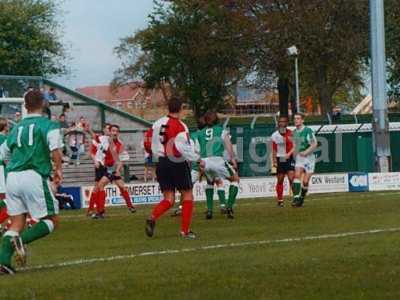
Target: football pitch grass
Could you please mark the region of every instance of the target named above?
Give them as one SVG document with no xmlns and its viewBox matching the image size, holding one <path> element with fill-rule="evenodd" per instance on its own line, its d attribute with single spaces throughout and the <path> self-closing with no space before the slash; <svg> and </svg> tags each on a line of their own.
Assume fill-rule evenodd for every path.
<svg viewBox="0 0 400 300">
<path fill-rule="evenodd" d="M 214 220 L 204 220 L 205 203 L 197 203 L 192 227 L 199 237 L 195 240 L 183 240 L 178 236 L 180 219 L 165 215 L 157 224 L 155 236 L 150 239 L 144 235 L 144 221 L 150 211 L 150 206 L 139 207 L 137 214 L 131 214 L 124 208 L 109 209 L 106 220 L 92 220 L 85 217 L 84 211 L 62 212 L 60 226 L 54 234 L 29 246 L 29 253 L 27 270 L 22 270 L 14 277 L 0 277 L 0 299 L 220 299 L 400 299 L 400 193 L 396 192 L 381 193 L 345 194 L 336 193 L 309 197 L 304 208 L 291 208 L 288 201 L 285 208 L 277 208 L 273 199 L 243 200 L 238 201 L 234 220 L 229 220 L 215 211 Z"/>
</svg>

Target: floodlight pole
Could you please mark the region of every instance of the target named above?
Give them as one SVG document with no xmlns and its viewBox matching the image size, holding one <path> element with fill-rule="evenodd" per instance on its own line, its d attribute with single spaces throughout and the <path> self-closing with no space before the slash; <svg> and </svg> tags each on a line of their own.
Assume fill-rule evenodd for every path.
<svg viewBox="0 0 400 300">
<path fill-rule="evenodd" d="M 390 139 L 389 128 L 386 80 L 386 66 L 385 43 L 384 3 L 383 0 L 370 0 L 370 23 L 372 70 L 372 85 L 373 107 L 373 145 L 375 160 L 376 171 L 381 172 L 389 172 L 391 168 L 390 165 L 390 158 L 391 154 L 390 149 Z"/>
</svg>

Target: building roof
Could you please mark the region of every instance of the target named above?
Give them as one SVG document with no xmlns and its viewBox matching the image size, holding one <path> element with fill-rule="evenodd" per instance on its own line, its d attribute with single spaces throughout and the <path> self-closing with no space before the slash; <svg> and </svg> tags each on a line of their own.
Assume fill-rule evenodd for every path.
<svg viewBox="0 0 400 300">
<path fill-rule="evenodd" d="M 105 101 L 121 100 L 134 99 L 137 95 L 140 90 L 145 90 L 143 83 L 139 82 L 132 82 L 117 89 L 113 91 L 110 85 L 105 85 L 93 86 L 78 88 L 77 91 L 90 97 L 93 97 Z"/>
</svg>

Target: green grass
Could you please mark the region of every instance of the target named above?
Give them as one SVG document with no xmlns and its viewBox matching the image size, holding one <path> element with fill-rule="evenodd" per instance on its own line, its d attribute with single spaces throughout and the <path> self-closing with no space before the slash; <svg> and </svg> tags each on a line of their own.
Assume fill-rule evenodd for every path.
<svg viewBox="0 0 400 300">
<path fill-rule="evenodd" d="M 63 267 L 58 266 L 37 270 L 20 271 L 16 276 L 0 278 L 0 299 L 195 299 L 400 299 L 400 232 L 384 232 L 380 233 L 345 237 L 295 241 L 214 249 L 136 257 L 104 262 L 99 262 Z M 302 237 L 400 227 L 400 193 L 336 194 L 311 196 L 303 209 L 294 209 L 288 206 L 283 209 L 276 208 L 272 199 L 239 201 L 236 210 L 236 220 L 228 220 L 217 213 L 211 222 L 204 219 L 204 203 L 197 204 L 193 227 L 199 238 L 193 241 L 182 240 L 178 237 L 179 219 L 165 216 L 158 222 L 154 239 L 148 239 L 144 234 L 144 221 L 151 207 L 141 207 L 136 215 L 131 215 L 124 209 L 111 209 L 106 220 L 90 220 L 83 216 L 83 212 L 70 212 L 63 214 L 61 226 L 52 236 L 37 242 L 29 247 L 29 267 L 67 262 L 82 259 L 98 258 L 166 250 L 177 250 L 212 245 Z"/>
</svg>

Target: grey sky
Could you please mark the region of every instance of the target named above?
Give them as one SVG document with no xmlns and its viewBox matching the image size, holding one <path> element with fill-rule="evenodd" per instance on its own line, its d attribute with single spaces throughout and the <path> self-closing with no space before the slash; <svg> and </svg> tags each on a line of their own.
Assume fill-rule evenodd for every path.
<svg viewBox="0 0 400 300">
<path fill-rule="evenodd" d="M 64 21 L 64 41 L 71 46 L 69 53 L 72 59 L 70 65 L 73 73 L 67 78 L 61 78 L 56 80 L 59 82 L 73 88 L 103 84 L 107 84 L 113 79 L 113 73 L 118 67 L 119 61 L 113 53 L 113 48 L 119 44 L 119 39 L 128 35 L 146 26 L 147 18 L 153 7 L 153 0 L 64 0 L 63 8 L 65 12 Z"/>
</svg>

